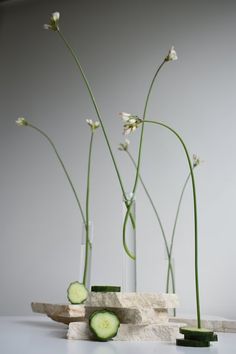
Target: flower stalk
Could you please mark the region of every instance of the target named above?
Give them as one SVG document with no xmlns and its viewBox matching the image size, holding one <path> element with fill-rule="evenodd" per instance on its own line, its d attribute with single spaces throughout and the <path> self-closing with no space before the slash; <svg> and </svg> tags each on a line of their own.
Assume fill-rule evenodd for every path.
<svg viewBox="0 0 236 354">
<path fill-rule="evenodd" d="M 201 318 L 200 305 L 199 286 L 198 265 L 198 231 L 197 210 L 197 202 L 196 191 L 195 180 L 193 170 L 194 169 L 192 165 L 188 150 L 183 140 L 179 134 L 172 128 L 165 124 L 157 121 L 147 120 L 144 122 L 158 125 L 164 127 L 175 135 L 181 144 L 184 150 L 187 160 L 190 172 L 191 179 L 192 185 L 193 200 L 194 214 L 194 244 L 195 248 L 194 257 L 195 279 L 195 289 L 196 301 L 197 323 L 197 327 L 201 329 Z"/>
<path fill-rule="evenodd" d="M 60 155 L 54 143 L 50 137 L 42 130 L 36 126 L 29 122 L 25 119 L 25 118 L 21 117 L 17 119 L 16 124 L 19 126 L 27 126 L 33 129 L 39 133 L 43 136 L 44 136 L 51 146 L 56 155 L 57 158 L 66 176 L 73 193 L 79 208 L 79 209 L 83 222 L 86 223 L 85 215 L 84 214 L 80 200 L 70 176 Z"/>
<path fill-rule="evenodd" d="M 72 190 L 78 205 L 83 222 L 85 226 L 86 235 L 85 258 L 84 268 L 83 275 L 83 284 L 87 287 L 88 264 L 89 260 L 89 252 L 91 252 L 92 246 L 90 239 L 90 210 L 89 206 L 90 200 L 90 181 L 92 156 L 92 152 L 94 133 L 96 129 L 100 126 L 99 122 L 94 122 L 89 119 L 85 120 L 90 127 L 91 131 L 91 135 L 90 139 L 88 160 L 87 175 L 86 201 L 85 214 L 84 212 L 81 203 L 70 176 L 60 155 L 53 141 L 45 132 L 26 120 L 26 119 L 22 117 L 17 119 L 16 124 L 19 126 L 26 126 L 30 127 L 35 130 L 43 136 L 44 136 L 49 143 L 53 149 L 62 168 L 66 176 L 70 186 Z"/>
<path fill-rule="evenodd" d="M 89 206 L 90 198 L 90 180 L 91 162 L 92 150 L 94 134 L 94 130 L 95 129 L 91 128 L 91 134 L 89 148 L 88 162 L 87 173 L 87 180 L 86 201 L 86 222 L 85 226 L 86 230 L 86 235 L 85 256 L 84 270 L 83 279 L 83 283 L 86 287 L 87 283 L 87 274 L 88 268 L 89 252 L 90 254 L 92 248 L 92 244 L 90 238 L 90 224 L 89 226 L 90 220 L 90 210 Z"/>
<path fill-rule="evenodd" d="M 106 132 L 104 124 L 97 104 L 92 89 L 83 69 L 78 56 L 73 49 L 67 40 L 62 32 L 59 28 L 59 25 L 57 21 L 56 27 L 55 25 L 56 30 L 54 29 L 58 34 L 61 39 L 65 45 L 69 52 L 73 58 L 80 73 L 82 77 L 89 94 L 91 100 L 93 105 L 103 133 L 109 152 L 116 172 L 122 193 L 122 194 L 125 199 L 125 190 L 121 176 L 114 156 L 108 136 Z M 134 219 L 130 213 L 130 217 L 132 222 L 133 228 L 135 228 L 135 223 Z M 129 203 L 125 202 L 127 208 L 128 208 L 128 204 Z M 53 21 L 51 17 L 50 22 Z M 48 28 L 44 27 L 47 29 L 51 29 L 50 27 Z"/>
<path fill-rule="evenodd" d="M 139 175 L 139 179 L 142 186 L 145 192 L 154 212 L 159 224 L 165 247 L 168 259 L 168 275 L 170 271 L 171 276 L 172 288 L 173 293 L 175 293 L 175 282 L 173 269 L 171 261 L 171 255 L 167 239 L 162 222 L 159 214 L 152 198 L 145 184 L 141 175 L 140 173 Z M 127 150 L 123 150 L 126 152 L 130 159 L 135 169 L 137 169 L 137 165 L 133 157 L 129 151 L 128 148 Z M 169 287 L 165 289 L 168 294 L 169 291 Z M 169 279 L 168 282 L 169 284 Z"/>
<path fill-rule="evenodd" d="M 132 120 L 136 117 L 135 116 L 129 117 L 131 118 L 124 126 L 124 133 L 131 132 L 139 126 L 142 122 L 143 121 L 145 121 L 148 105 L 153 86 L 160 71 L 166 62 L 166 58 L 165 58 L 156 71 L 154 76 L 149 87 L 149 88 L 145 103 L 143 115 L 143 118 L 135 121 Z M 139 176 L 141 161 L 141 157 L 143 141 L 144 131 L 144 124 L 142 124 L 139 145 L 138 154 L 137 167 L 136 172 L 135 179 L 132 191 L 133 195 L 135 195 L 137 187 Z M 132 254 L 129 250 L 127 246 L 126 239 L 126 230 L 128 217 L 132 206 L 132 199 L 129 205 L 128 205 L 125 217 L 123 223 L 123 245 L 125 250 L 127 254 L 131 259 L 135 260 L 135 255 Z M 133 129 L 131 128 L 134 127 Z"/>
<path fill-rule="evenodd" d="M 170 293 L 170 281 L 171 279 L 172 291 L 175 294 L 175 280 L 172 263 L 172 257 L 174 241 L 177 223 L 182 202 L 185 190 L 191 176 L 189 172 L 180 194 L 175 217 L 174 222 L 170 243 L 169 246 L 167 239 L 161 219 L 153 200 L 140 174 L 139 175 L 139 179 L 142 186 L 150 203 L 159 224 L 165 247 L 168 259 L 168 264 L 166 280 L 166 293 Z M 124 143 L 120 143 L 118 150 L 126 152 L 134 167 L 137 169 L 137 165 L 132 155 L 129 150 L 129 146 L 130 142 L 127 138 Z M 195 155 L 193 155 L 193 169 L 197 167 L 200 163 L 200 159 Z"/>
</svg>

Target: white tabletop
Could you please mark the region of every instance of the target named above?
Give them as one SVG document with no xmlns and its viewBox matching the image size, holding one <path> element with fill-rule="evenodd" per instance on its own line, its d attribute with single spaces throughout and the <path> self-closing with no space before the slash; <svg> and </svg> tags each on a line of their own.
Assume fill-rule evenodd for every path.
<svg viewBox="0 0 236 354">
<path fill-rule="evenodd" d="M 212 344 L 210 348 L 192 348 L 178 347 L 174 344 L 157 342 L 108 342 L 102 343 L 98 342 L 67 340 L 66 337 L 67 326 L 54 322 L 48 318 L 41 316 L 19 317 L 2 317 L 0 319 L 0 354 L 81 354 L 163 354 L 182 354 L 186 353 L 189 354 L 196 353 L 232 354 L 236 354 L 236 334 L 228 333 L 219 333 L 219 342 Z"/>
</svg>

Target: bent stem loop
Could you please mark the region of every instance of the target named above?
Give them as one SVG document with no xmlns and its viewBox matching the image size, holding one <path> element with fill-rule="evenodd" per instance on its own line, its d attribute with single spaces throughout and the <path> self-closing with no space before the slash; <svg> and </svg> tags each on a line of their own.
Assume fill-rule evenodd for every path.
<svg viewBox="0 0 236 354">
<path fill-rule="evenodd" d="M 167 238 L 165 234 L 164 228 L 160 217 L 156 207 L 146 186 L 142 178 L 140 172 L 139 175 L 139 179 L 142 186 L 147 196 L 158 221 L 161 231 L 162 236 L 163 238 L 166 251 L 168 259 L 168 275 L 171 274 L 172 286 L 172 290 L 174 294 L 175 292 L 175 282 L 173 270 L 171 260 L 171 253 L 169 249 Z M 137 166 L 135 161 L 128 149 L 124 151 L 128 154 L 128 155 L 135 169 L 137 169 Z M 167 294 L 169 291 L 169 285 L 168 288 L 166 290 Z M 169 284 L 169 277 L 168 279 L 168 286 Z"/>
<path fill-rule="evenodd" d="M 49 136 L 43 131 L 37 127 L 32 124 L 28 122 L 27 126 L 31 127 L 45 137 L 53 149 L 62 167 L 65 174 L 70 185 L 76 200 L 78 205 L 83 222 L 85 224 L 86 222 L 83 210 L 77 193 L 71 179 L 69 174 L 57 150 L 55 145 Z"/>
<path fill-rule="evenodd" d="M 146 120 L 146 121 L 142 123 L 149 123 L 159 125 L 167 129 L 173 133 L 178 139 L 182 145 L 183 148 L 187 159 L 190 171 L 191 178 L 192 184 L 193 197 L 194 211 L 194 234 L 195 256 L 195 284 L 196 298 L 197 320 L 197 327 L 201 329 L 201 324 L 200 303 L 199 291 L 198 270 L 198 234 L 197 213 L 197 204 L 196 191 L 195 180 L 193 171 L 193 167 L 191 161 L 187 148 L 183 140 L 179 134 L 173 129 L 167 125 L 158 121 Z"/>
<path fill-rule="evenodd" d="M 80 63 L 79 57 L 78 57 L 73 49 L 68 42 L 63 34 L 59 28 L 58 28 L 57 32 L 75 61 L 76 65 L 80 72 L 87 89 L 93 105 L 97 116 L 100 123 L 109 152 L 116 172 L 124 199 L 125 199 L 125 191 L 121 177 L 119 172 L 113 152 L 106 132 L 96 101 L 91 88 L 88 80 L 82 67 Z M 132 223 L 134 229 L 135 227 L 135 221 L 131 213 L 130 216 Z M 128 209 L 127 201 L 126 203 L 125 202 L 126 206 Z"/>
<path fill-rule="evenodd" d="M 90 177 L 91 165 L 92 149 L 93 143 L 94 131 L 92 128 L 91 133 L 89 148 L 88 164 L 87 171 L 87 181 L 86 200 L 86 221 L 85 225 L 86 233 L 86 237 L 85 256 L 84 272 L 83 277 L 83 283 L 86 287 L 87 278 L 88 264 L 89 256 L 89 252 L 91 252 L 92 245 L 91 242 L 90 238 L 89 211 L 89 207 L 90 187 Z"/>
<path fill-rule="evenodd" d="M 181 192 L 177 208 L 174 224 L 172 232 L 170 247 L 170 257 L 171 259 L 173 249 L 175 233 L 178 219 L 179 214 L 182 201 L 184 193 L 188 183 L 191 176 L 191 173 L 189 173 L 186 179 Z M 168 293 L 169 286 L 170 268 L 171 267 L 168 267 L 167 276 L 167 282 L 166 287 L 167 285 L 167 291 Z M 193 166 L 193 170 L 195 167 L 196 166 Z"/>
<path fill-rule="evenodd" d="M 133 188 L 132 193 L 134 197 L 136 191 L 139 177 L 140 166 L 141 164 L 141 157 L 143 140 L 144 130 L 144 124 L 142 124 L 140 138 L 138 155 L 137 166 L 134 185 Z M 128 249 L 128 247 L 126 241 L 126 229 L 127 225 L 128 217 L 130 213 L 132 205 L 132 200 L 131 203 L 128 205 L 126 213 L 123 224 L 123 245 L 126 252 L 128 256 L 134 260 L 136 259 L 136 256 L 131 253 Z M 156 79 L 161 69 L 165 63 L 166 62 L 166 58 L 165 58 L 156 71 L 154 76 L 149 87 L 149 88 L 145 103 L 143 115 L 143 121 L 145 121 L 148 104 L 151 92 Z"/>
</svg>

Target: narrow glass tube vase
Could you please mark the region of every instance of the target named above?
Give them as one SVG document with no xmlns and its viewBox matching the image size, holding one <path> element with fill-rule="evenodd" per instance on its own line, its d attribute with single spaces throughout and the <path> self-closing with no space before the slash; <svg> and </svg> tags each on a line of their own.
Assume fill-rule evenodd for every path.
<svg viewBox="0 0 236 354">
<path fill-rule="evenodd" d="M 93 225 L 90 221 L 88 227 L 88 236 L 89 240 L 87 245 L 87 234 L 86 225 L 82 223 L 82 234 L 80 250 L 80 274 L 79 281 L 85 285 L 88 290 L 90 290 L 91 286 L 91 280 L 92 262 L 93 242 Z"/>
<path fill-rule="evenodd" d="M 169 260 L 166 254 L 165 256 L 166 266 L 167 271 L 166 274 L 166 292 L 175 294 L 175 261 L 174 257 L 171 257 L 171 263 L 170 261 L 171 267 L 170 269 Z M 170 310 L 170 314 L 174 317 L 176 317 L 176 310 L 174 307 L 171 312 Z M 168 271 L 169 269 L 169 273 Z"/>
<path fill-rule="evenodd" d="M 133 227 L 130 217 L 128 219 L 126 230 L 126 243 L 130 252 L 135 256 L 135 260 L 131 259 L 126 253 L 123 248 L 122 261 L 122 292 L 137 292 L 137 284 L 136 261 L 136 231 Z M 127 209 L 127 205 L 132 199 L 131 213 L 134 221 L 136 221 L 136 217 L 135 210 L 136 206 L 133 197 L 132 193 L 126 194 L 126 198 L 123 202 L 123 213 L 125 217 Z"/>
<path fill-rule="evenodd" d="M 175 261 L 174 257 L 171 257 L 171 262 L 170 260 L 171 267 L 170 269 L 169 260 L 167 256 L 168 255 L 165 255 L 166 273 L 166 292 L 169 293 L 175 293 Z"/>
</svg>

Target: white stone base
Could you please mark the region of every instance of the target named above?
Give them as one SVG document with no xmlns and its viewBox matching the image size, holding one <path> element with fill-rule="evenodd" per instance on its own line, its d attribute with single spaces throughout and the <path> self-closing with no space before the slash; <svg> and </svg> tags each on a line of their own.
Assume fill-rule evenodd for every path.
<svg viewBox="0 0 236 354">
<path fill-rule="evenodd" d="M 121 324 L 118 331 L 117 335 L 112 339 L 115 341 L 162 341 L 175 342 L 177 337 L 181 338 L 181 335 L 179 333 L 179 327 L 184 324 L 170 323 L 168 324 L 152 324 L 148 325 L 130 324 Z M 69 324 L 69 329 L 67 335 L 67 339 L 78 340 L 96 340 L 94 336 L 91 332 L 88 323 L 84 322 L 73 322 Z"/>
<path fill-rule="evenodd" d="M 81 305 L 69 305 L 33 303 L 31 304 L 33 312 L 43 313 L 47 314 L 52 320 L 69 324 L 68 339 L 90 340 L 95 338 L 89 328 L 89 317 L 95 311 L 105 309 L 112 311 L 118 316 L 121 324 L 118 333 L 113 340 L 126 341 L 174 341 L 179 335 L 179 327 L 184 324 L 173 323 L 169 323 L 169 317 L 168 310 L 178 306 L 178 300 L 176 294 L 140 293 L 114 293 L 90 292 L 88 298 L 85 303 Z"/>
</svg>

